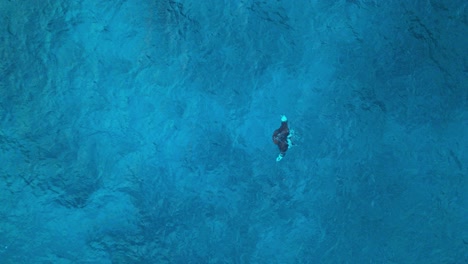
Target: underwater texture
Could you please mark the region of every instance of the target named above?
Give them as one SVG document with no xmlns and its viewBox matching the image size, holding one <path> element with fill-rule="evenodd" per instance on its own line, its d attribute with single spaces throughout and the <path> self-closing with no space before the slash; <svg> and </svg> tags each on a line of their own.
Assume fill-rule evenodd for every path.
<svg viewBox="0 0 468 264">
<path fill-rule="evenodd" d="M 212 0 L 24 1 L 0 1 L 0 263 L 183 263 L 468 263 L 468 3 L 462 0 L 445 1 L 309 0 Z M 273 132 L 281 126 L 281 115 L 287 116 L 291 143 L 281 161 L 275 161 L 280 151 L 272 141 Z"/>
</svg>

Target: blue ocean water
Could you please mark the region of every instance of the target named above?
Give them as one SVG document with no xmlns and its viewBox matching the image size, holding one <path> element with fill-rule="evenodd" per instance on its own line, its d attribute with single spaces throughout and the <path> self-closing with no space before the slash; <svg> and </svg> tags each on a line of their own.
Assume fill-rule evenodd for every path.
<svg viewBox="0 0 468 264">
<path fill-rule="evenodd" d="M 385 1 L 367 0 L 305 1 L 212 0 L 96 1 L 25 1 L 0 1 L 1 28 L 0 45 L 0 263 L 362 263 L 468 263 L 468 5 L 466 1 Z M 292 143 L 282 161 L 277 162 L 278 148 L 272 141 L 272 132 L 280 126 L 280 115 L 287 115 Z"/>
</svg>

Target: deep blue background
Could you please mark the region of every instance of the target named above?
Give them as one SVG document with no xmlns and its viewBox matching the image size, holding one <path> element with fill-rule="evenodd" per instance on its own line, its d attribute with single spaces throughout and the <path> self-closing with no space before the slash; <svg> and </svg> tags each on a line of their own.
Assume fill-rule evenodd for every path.
<svg viewBox="0 0 468 264">
<path fill-rule="evenodd" d="M 26 1 L 0 1 L 0 263 L 467 263 L 468 259 L 468 51 L 468 9 L 466 1 L 377 1 L 367 0 L 315 1 L 191 0 L 169 1 Z M 280 163 L 274 161 L 279 151 L 271 141 L 272 132 L 280 126 L 280 114 L 287 115 L 295 144 Z"/>
</svg>

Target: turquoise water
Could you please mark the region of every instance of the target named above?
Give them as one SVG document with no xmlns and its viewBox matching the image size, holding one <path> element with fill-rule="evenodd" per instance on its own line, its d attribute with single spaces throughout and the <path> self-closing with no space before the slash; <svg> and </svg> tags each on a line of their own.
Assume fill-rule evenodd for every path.
<svg viewBox="0 0 468 264">
<path fill-rule="evenodd" d="M 468 259 L 468 37 L 467 1 L 383 1 L 361 0 L 319 1 L 190 0 L 168 1 L 26 1 L 1 1 L 0 76 L 0 263 L 397 263 L 467 263 Z M 282 160 L 276 161 L 279 151 L 272 141 L 272 132 L 280 126 L 280 115 L 287 115 L 293 143 Z"/>
</svg>

